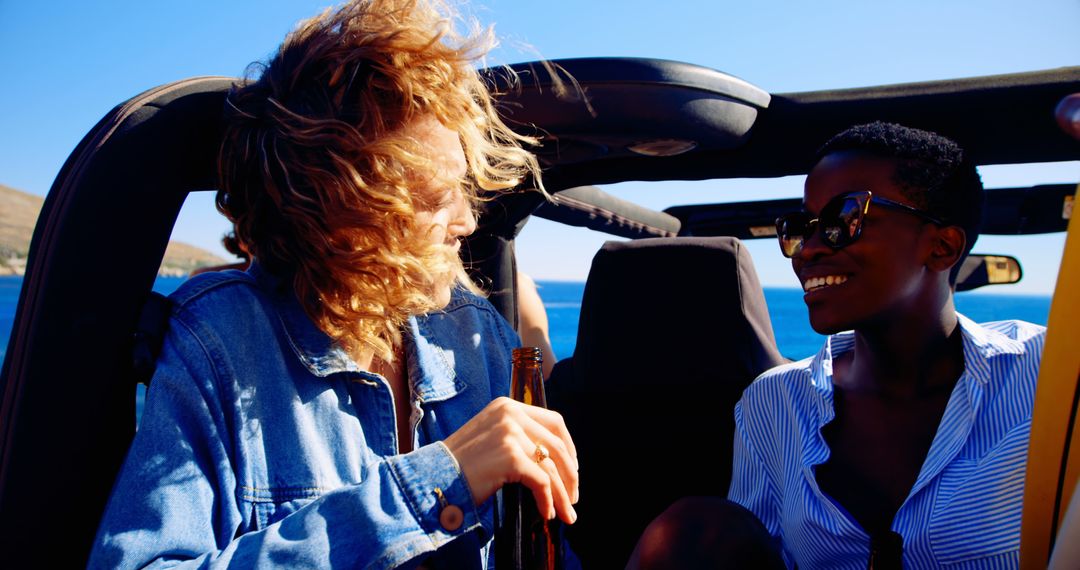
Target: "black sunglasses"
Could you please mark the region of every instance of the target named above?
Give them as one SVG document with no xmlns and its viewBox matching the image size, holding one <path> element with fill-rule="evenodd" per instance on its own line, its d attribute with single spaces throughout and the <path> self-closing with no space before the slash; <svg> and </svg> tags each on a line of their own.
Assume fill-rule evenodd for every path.
<svg viewBox="0 0 1080 570">
<path fill-rule="evenodd" d="M 939 225 L 944 225 L 943 221 L 923 211 L 907 205 L 880 197 L 874 197 L 871 191 L 857 191 L 836 196 L 823 207 L 817 218 L 813 218 L 804 211 L 789 213 L 776 219 L 776 228 L 782 253 L 785 257 L 792 258 L 801 251 L 804 241 L 812 236 L 818 226 L 820 228 L 823 242 L 834 250 L 843 248 L 857 240 L 861 234 L 864 219 L 868 213 L 871 203 L 879 206 L 913 214 L 926 221 Z"/>
</svg>

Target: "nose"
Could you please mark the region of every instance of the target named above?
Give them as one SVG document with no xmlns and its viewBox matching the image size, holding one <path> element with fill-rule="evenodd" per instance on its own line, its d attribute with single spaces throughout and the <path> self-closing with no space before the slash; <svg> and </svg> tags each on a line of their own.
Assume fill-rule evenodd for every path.
<svg viewBox="0 0 1080 570">
<path fill-rule="evenodd" d="M 457 191 L 455 200 L 452 219 L 448 227 L 448 233 L 454 238 L 466 237 L 474 233 L 477 228 L 476 212 L 469 201 L 465 197 L 463 192 Z"/>
<path fill-rule="evenodd" d="M 821 236 L 822 230 L 820 223 L 814 225 L 813 231 L 810 236 L 804 237 L 801 247 L 794 257 L 805 261 L 819 258 L 824 255 L 831 254 L 834 250 L 825 243 Z"/>
</svg>

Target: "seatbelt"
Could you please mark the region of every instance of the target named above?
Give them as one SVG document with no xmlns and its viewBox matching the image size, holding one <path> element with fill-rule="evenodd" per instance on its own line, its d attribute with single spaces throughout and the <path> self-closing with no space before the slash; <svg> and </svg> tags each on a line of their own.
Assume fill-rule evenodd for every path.
<svg viewBox="0 0 1080 570">
<path fill-rule="evenodd" d="M 172 310 L 172 302 L 166 297 L 156 292 L 151 292 L 143 306 L 133 338 L 132 357 L 132 372 L 134 383 L 142 383 L 148 387 L 155 370 L 157 358 L 160 353 L 168 324 L 168 320 Z"/>
</svg>

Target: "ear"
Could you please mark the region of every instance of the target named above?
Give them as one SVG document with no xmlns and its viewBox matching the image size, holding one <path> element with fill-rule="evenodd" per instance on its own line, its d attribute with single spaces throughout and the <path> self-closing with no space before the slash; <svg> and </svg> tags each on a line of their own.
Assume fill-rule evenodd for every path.
<svg viewBox="0 0 1080 570">
<path fill-rule="evenodd" d="M 966 241 L 965 232 L 957 226 L 936 227 L 936 238 L 926 262 L 927 267 L 933 271 L 948 272 L 960 259 L 965 249 Z"/>
</svg>

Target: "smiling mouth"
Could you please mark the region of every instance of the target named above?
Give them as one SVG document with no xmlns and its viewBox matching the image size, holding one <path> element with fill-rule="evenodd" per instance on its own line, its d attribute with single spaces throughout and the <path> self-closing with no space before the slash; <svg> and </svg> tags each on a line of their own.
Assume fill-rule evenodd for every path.
<svg viewBox="0 0 1080 570">
<path fill-rule="evenodd" d="M 832 286 L 841 284 L 847 281 L 848 277 L 841 275 L 827 275 L 829 276 L 813 277 L 806 280 L 803 284 L 804 292 L 808 292 L 820 290 Z"/>
</svg>

